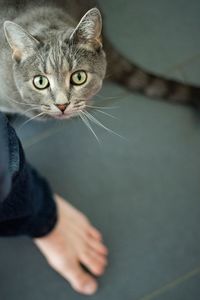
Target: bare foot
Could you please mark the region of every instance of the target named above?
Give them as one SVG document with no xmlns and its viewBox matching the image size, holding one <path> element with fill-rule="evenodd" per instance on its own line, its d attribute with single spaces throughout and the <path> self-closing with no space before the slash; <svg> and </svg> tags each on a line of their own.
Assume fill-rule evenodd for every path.
<svg viewBox="0 0 200 300">
<path fill-rule="evenodd" d="M 81 263 L 85 266 L 96 276 L 102 275 L 107 264 L 107 249 L 103 243 L 101 233 L 91 225 L 86 217 L 57 194 L 55 197 L 58 209 L 58 222 L 54 229 L 45 237 L 34 239 L 34 242 L 46 258 L 50 266 L 65 278 L 77 292 L 88 295 L 95 293 L 97 289 L 97 283 L 95 279 L 85 271 L 83 269 L 80 264 Z"/>
</svg>

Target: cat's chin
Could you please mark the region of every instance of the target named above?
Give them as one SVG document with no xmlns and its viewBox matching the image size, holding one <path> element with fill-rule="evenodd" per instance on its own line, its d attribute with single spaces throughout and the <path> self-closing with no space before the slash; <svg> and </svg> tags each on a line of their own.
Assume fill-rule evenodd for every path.
<svg viewBox="0 0 200 300">
<path fill-rule="evenodd" d="M 53 118 L 61 120 L 66 119 L 68 119 L 74 116 L 70 115 L 72 116 L 63 114 L 61 115 L 62 114 L 54 116 L 53 117 Z"/>
<path fill-rule="evenodd" d="M 60 120 L 69 119 L 75 117 L 79 115 L 78 111 L 77 113 L 69 114 L 66 113 L 62 114 L 54 114 L 50 115 L 51 117 L 51 118 Z"/>
</svg>

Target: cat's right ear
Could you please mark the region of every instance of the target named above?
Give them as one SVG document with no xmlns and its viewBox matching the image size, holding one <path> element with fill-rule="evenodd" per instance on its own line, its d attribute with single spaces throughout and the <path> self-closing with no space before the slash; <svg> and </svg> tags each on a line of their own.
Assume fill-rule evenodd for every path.
<svg viewBox="0 0 200 300">
<path fill-rule="evenodd" d="M 39 43 L 39 41 L 37 40 L 30 34 L 22 28 L 22 27 L 15 23 L 10 21 L 5 21 L 4 24 L 4 31 L 6 39 L 12 50 L 13 54 L 12 56 L 14 60 L 18 61 L 18 62 L 24 59 L 29 56 L 35 51 L 36 47 L 38 47 Z"/>
</svg>

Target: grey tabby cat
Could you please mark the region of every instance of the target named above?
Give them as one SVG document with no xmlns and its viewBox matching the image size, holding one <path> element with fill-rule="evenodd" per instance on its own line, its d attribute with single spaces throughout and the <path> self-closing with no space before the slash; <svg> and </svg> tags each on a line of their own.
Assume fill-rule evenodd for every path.
<svg viewBox="0 0 200 300">
<path fill-rule="evenodd" d="M 106 67 L 110 78 L 126 87 L 132 91 L 136 91 L 155 98 L 161 98 L 186 104 L 198 104 L 200 99 L 200 88 L 186 85 L 148 73 L 119 54 L 102 34 L 102 22 L 100 13 L 96 2 L 92 0 L 85 1 L 77 0 L 59 0 L 55 1 L 49 0 L 17 0 L 0 1 L 0 36 L 0 110 L 6 112 L 15 112 L 24 114 L 30 117 L 36 116 L 41 117 L 67 118 L 84 113 L 83 111 L 87 106 L 89 101 L 100 89 L 106 73 Z"/>
</svg>

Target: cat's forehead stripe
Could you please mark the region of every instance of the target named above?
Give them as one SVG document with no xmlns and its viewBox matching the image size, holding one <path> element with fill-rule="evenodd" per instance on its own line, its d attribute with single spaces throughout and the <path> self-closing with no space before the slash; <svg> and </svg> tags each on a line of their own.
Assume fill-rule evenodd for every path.
<svg viewBox="0 0 200 300">
<path fill-rule="evenodd" d="M 51 49 L 45 59 L 44 66 L 44 72 L 47 74 L 55 74 L 55 72 L 57 76 L 60 76 L 64 71 L 65 73 L 69 71 L 69 64 L 63 53 L 61 53 L 60 47 L 56 47 L 56 48 Z"/>
</svg>

